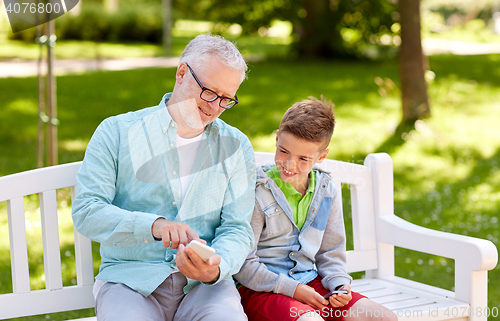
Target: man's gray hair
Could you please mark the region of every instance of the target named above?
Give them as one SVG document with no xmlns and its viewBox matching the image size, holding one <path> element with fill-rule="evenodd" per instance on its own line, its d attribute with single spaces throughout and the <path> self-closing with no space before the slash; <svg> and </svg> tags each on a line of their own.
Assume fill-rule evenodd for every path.
<svg viewBox="0 0 500 321">
<path fill-rule="evenodd" d="M 180 63 L 186 62 L 187 63 L 194 68 L 201 70 L 211 57 L 215 56 L 217 60 L 226 65 L 237 70 L 240 70 L 242 74 L 241 83 L 246 77 L 246 72 L 248 68 L 246 62 L 237 48 L 233 43 L 218 35 L 202 34 L 196 37 L 186 46 L 180 59 Z"/>
</svg>

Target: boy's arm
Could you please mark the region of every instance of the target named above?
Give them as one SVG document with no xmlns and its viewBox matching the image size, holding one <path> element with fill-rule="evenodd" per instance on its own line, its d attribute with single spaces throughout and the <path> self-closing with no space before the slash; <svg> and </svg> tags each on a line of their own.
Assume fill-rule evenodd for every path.
<svg viewBox="0 0 500 321">
<path fill-rule="evenodd" d="M 345 229 L 341 207 L 341 195 L 337 192 L 334 197 L 330 211 L 330 216 L 324 234 L 321 246 L 316 256 L 316 264 L 318 272 L 322 279 L 322 285 L 327 289 L 331 291 L 342 285 L 351 283 L 352 278 L 345 272 L 346 260 L 346 244 Z"/>
<path fill-rule="evenodd" d="M 257 251 L 257 247 L 264 225 L 264 218 L 256 202 L 254 209 L 254 212 L 252 217 L 251 224 L 254 233 L 255 239 L 254 245 L 252 250 L 248 256 L 241 269 L 234 277 L 239 283 L 252 290 L 260 292 L 272 292 L 293 297 L 296 288 L 299 282 L 283 274 L 277 274 L 269 270 L 264 263 L 260 263 L 259 258 L 256 253 Z"/>
</svg>

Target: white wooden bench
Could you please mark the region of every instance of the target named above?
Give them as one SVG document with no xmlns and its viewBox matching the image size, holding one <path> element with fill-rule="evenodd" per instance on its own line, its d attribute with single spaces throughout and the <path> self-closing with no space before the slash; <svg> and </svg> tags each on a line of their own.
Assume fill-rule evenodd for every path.
<svg viewBox="0 0 500 321">
<path fill-rule="evenodd" d="M 485 311 L 487 306 L 487 271 L 496 267 L 498 256 L 496 248 L 490 241 L 431 230 L 410 223 L 394 215 L 393 204 L 393 172 L 391 158 L 386 154 L 369 154 L 363 165 L 329 160 L 322 163 L 321 167 L 331 172 L 337 185 L 350 184 L 354 250 L 347 252 L 348 273 L 365 271 L 365 278 L 353 281 L 352 288 L 393 310 L 401 320 L 457 320 L 486 321 L 485 313 L 469 313 L 469 309 Z M 56 190 L 70 186 L 74 196 L 75 176 L 80 166 L 80 162 L 24 172 L 0 178 L 0 202 L 7 201 L 13 293 L 0 294 L 0 319 L 59 312 L 94 307 L 92 291 L 93 273 L 91 241 L 74 231 L 77 276 L 76 286 L 63 286 L 57 211 Z M 453 292 L 395 276 L 394 246 L 455 259 L 455 283 Z M 24 205 L 23 197 L 32 194 L 39 194 L 40 202 L 46 289 L 32 291 L 30 287 Z M 274 154 L 256 152 L 257 164 L 273 163 Z"/>
</svg>

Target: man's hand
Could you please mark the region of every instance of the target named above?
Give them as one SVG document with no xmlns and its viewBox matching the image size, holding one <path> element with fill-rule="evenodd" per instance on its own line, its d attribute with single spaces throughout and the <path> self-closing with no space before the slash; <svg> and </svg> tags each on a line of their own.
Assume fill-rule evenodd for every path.
<svg viewBox="0 0 500 321">
<path fill-rule="evenodd" d="M 342 307 L 348 304 L 352 297 L 350 285 L 346 285 L 348 284 L 342 286 L 339 290 L 344 290 L 348 291 L 348 294 L 334 294 L 330 296 L 329 301 L 333 308 L 334 307 Z"/>
<path fill-rule="evenodd" d="M 321 310 L 328 305 L 328 301 L 311 287 L 307 285 L 303 284 L 298 284 L 294 293 L 293 298 L 303 303 L 311 306 L 317 309 L 317 310 Z"/>
<path fill-rule="evenodd" d="M 188 278 L 207 283 L 209 283 L 219 278 L 220 272 L 219 265 L 221 261 L 221 257 L 217 254 L 215 254 L 205 262 L 192 248 L 185 248 L 184 244 L 178 246 L 176 258 L 176 266 L 182 274 Z"/>
<path fill-rule="evenodd" d="M 206 241 L 200 239 L 196 232 L 195 232 L 186 224 L 175 222 L 169 221 L 165 219 L 159 218 L 153 223 L 152 228 L 152 232 L 153 236 L 157 238 L 161 238 L 163 242 L 163 246 L 167 248 L 177 249 L 180 244 L 187 245 L 191 240 L 196 240 L 206 244 Z"/>
</svg>

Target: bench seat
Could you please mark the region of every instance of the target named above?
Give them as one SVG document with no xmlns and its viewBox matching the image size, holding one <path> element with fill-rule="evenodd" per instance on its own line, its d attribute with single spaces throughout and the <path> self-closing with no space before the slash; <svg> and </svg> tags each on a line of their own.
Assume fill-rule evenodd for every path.
<svg viewBox="0 0 500 321">
<path fill-rule="evenodd" d="M 433 287 L 419 283 L 396 277 L 393 277 L 387 280 L 383 279 L 362 279 L 354 280 L 352 284 L 352 290 L 362 294 L 374 301 L 392 310 L 398 317 L 399 321 L 420 321 L 424 320 L 428 321 L 443 320 L 460 320 L 453 317 L 453 311 L 456 311 L 455 316 L 467 315 L 467 311 L 469 307 L 468 303 L 452 299 L 453 292 Z M 440 295 L 433 294 L 440 293 Z"/>
</svg>

